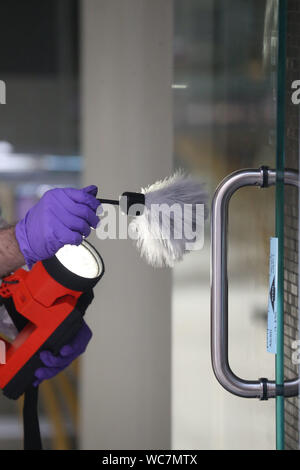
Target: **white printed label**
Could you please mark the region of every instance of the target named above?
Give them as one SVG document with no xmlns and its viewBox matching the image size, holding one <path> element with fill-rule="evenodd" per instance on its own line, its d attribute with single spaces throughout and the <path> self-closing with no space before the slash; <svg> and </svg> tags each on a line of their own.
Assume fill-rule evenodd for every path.
<svg viewBox="0 0 300 470">
<path fill-rule="evenodd" d="M 276 355 L 277 351 L 277 292 L 278 284 L 277 286 L 278 266 L 278 238 L 272 237 L 274 238 L 270 238 L 270 250 L 269 273 L 269 287 L 268 310 L 268 316 L 267 339 L 267 351 Z"/>
</svg>

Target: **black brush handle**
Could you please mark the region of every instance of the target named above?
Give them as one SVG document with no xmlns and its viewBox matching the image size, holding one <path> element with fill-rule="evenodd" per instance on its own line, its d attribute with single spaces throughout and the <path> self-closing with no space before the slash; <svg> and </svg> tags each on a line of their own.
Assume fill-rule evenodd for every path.
<svg viewBox="0 0 300 470">
<path fill-rule="evenodd" d="M 124 214 L 129 214 L 130 209 L 132 206 L 137 205 L 139 206 L 139 210 L 133 215 L 142 215 L 143 211 L 142 207 L 145 205 L 145 196 L 143 193 L 131 192 L 124 192 L 120 198 L 119 200 L 114 200 L 98 198 L 98 199 L 102 204 L 106 204 L 119 205 L 121 209 Z"/>
<path fill-rule="evenodd" d="M 103 199 L 98 198 L 97 200 L 103 204 L 119 205 L 119 200 Z"/>
</svg>

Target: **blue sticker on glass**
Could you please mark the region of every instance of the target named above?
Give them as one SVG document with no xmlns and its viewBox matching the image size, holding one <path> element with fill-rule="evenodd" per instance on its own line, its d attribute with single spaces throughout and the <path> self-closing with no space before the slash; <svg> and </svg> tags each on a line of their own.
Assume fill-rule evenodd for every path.
<svg viewBox="0 0 300 470">
<path fill-rule="evenodd" d="M 277 286 L 278 264 L 278 238 L 272 237 L 270 240 L 270 249 L 269 272 L 269 285 L 268 308 L 268 316 L 267 339 L 267 351 L 276 355 L 277 351 L 277 292 L 278 284 Z"/>
</svg>

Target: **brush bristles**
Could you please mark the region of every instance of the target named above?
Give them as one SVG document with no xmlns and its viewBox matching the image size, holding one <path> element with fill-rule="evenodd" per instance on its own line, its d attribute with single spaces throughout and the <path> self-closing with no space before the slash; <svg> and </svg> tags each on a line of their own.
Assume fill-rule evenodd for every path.
<svg viewBox="0 0 300 470">
<path fill-rule="evenodd" d="M 143 215 L 134 218 L 130 225 L 130 229 L 133 234 L 142 257 L 146 259 L 149 264 L 156 267 L 173 267 L 176 262 L 181 260 L 184 254 L 189 251 L 191 246 L 195 246 L 199 240 L 199 235 L 204 233 L 204 219 L 208 216 L 207 205 L 208 197 L 203 185 L 180 170 L 170 177 L 157 182 L 142 190 L 145 195 L 145 209 Z"/>
</svg>

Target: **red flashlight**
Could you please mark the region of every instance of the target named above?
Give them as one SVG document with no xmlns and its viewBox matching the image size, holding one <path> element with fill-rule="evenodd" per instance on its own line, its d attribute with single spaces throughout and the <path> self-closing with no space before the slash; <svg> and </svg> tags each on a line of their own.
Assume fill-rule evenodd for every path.
<svg viewBox="0 0 300 470">
<path fill-rule="evenodd" d="M 43 365 L 40 359 L 40 351 L 49 350 L 54 354 L 58 354 L 61 348 L 73 338 L 82 326 L 83 316 L 86 309 L 93 299 L 93 288 L 99 281 L 104 273 L 104 264 L 100 255 L 91 244 L 84 240 L 79 247 L 68 245 L 64 247 L 52 258 L 36 263 L 30 272 L 20 268 L 13 274 L 3 279 L 0 289 L 0 298 L 20 334 L 10 343 L 6 341 L 6 363 L 0 366 L 0 387 L 8 398 L 16 399 L 30 387 L 34 379 L 34 373 L 36 369 Z"/>
</svg>

